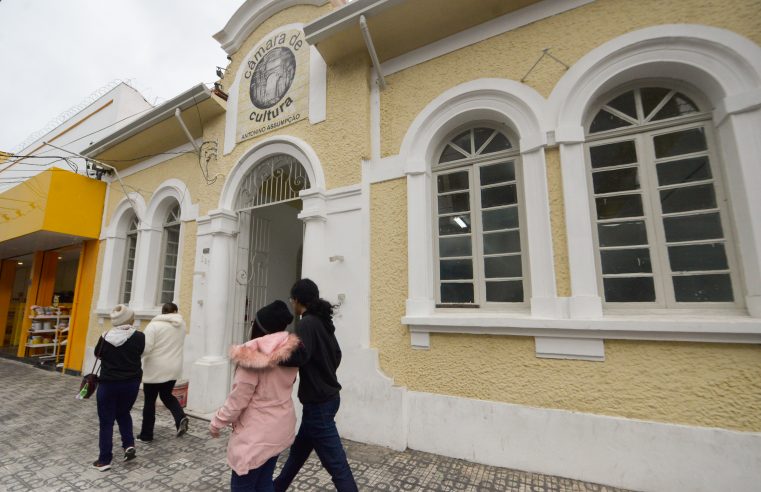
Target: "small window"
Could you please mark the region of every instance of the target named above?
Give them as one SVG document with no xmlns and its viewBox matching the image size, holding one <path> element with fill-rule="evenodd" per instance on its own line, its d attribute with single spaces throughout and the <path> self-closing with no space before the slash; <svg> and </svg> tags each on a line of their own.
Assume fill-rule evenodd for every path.
<svg viewBox="0 0 761 492">
<path fill-rule="evenodd" d="M 459 133 L 446 143 L 434 168 L 435 192 L 434 198 L 436 251 L 438 260 L 437 277 L 438 289 L 437 300 L 440 307 L 476 307 L 493 303 L 523 303 L 525 299 L 524 264 L 522 237 L 520 229 L 521 221 L 518 152 L 507 135 L 493 128 L 475 127 Z"/>
<path fill-rule="evenodd" d="M 713 148 L 713 138 L 709 115 L 702 112 L 691 98 L 673 89 L 658 87 L 643 87 L 620 94 L 602 105 L 592 119 L 588 128 L 588 166 L 596 231 L 601 286 L 606 303 L 629 303 L 648 304 L 658 307 L 682 307 L 700 305 L 732 305 L 738 300 L 732 241 L 728 232 L 726 202 Z"/>
<path fill-rule="evenodd" d="M 137 217 L 133 214 L 129 222 L 126 235 L 125 254 L 124 268 L 122 278 L 121 290 L 119 298 L 121 303 L 125 304 L 129 304 L 131 297 L 133 279 L 137 244 L 137 237 L 138 221 Z"/>
<path fill-rule="evenodd" d="M 174 300 L 180 237 L 180 210 L 179 205 L 175 205 L 168 213 L 164 222 L 163 244 L 161 276 L 159 286 L 159 304 L 171 302 Z"/>
</svg>

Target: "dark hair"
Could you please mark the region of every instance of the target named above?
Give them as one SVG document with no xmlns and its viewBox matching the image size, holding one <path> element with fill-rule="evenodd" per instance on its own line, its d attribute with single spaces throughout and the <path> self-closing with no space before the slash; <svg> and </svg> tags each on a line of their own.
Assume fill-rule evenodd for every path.
<svg viewBox="0 0 761 492">
<path fill-rule="evenodd" d="M 299 279 L 292 287 L 290 294 L 292 299 L 296 300 L 305 307 L 307 312 L 317 316 L 326 321 L 332 321 L 333 307 L 330 302 L 320 298 L 318 286 L 311 280 L 307 278 Z"/>
<path fill-rule="evenodd" d="M 163 304 L 162 309 L 162 314 L 166 314 L 177 313 L 178 311 L 178 306 L 175 304 L 170 302 L 168 303 Z"/>
</svg>

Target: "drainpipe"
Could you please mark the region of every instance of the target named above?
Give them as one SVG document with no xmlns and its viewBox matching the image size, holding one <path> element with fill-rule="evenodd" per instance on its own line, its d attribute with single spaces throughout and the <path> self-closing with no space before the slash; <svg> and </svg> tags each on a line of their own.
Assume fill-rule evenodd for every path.
<svg viewBox="0 0 761 492">
<path fill-rule="evenodd" d="M 385 80 L 381 71 L 381 67 L 373 43 L 366 20 L 365 16 L 361 15 L 359 20 L 360 28 L 363 37 L 374 67 L 378 75 L 378 83 L 382 91 L 386 86 Z"/>
<path fill-rule="evenodd" d="M 196 153 L 200 151 L 184 121 L 182 118 L 180 109 L 176 107 L 174 114 L 175 117 L 178 121 L 187 138 L 196 151 Z"/>
</svg>

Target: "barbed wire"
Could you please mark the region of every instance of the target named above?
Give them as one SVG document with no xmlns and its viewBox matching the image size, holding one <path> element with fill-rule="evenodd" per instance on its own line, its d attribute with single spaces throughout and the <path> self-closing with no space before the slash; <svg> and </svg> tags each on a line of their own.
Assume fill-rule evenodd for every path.
<svg viewBox="0 0 761 492">
<path fill-rule="evenodd" d="M 134 86 L 132 79 L 115 79 L 97 89 L 75 105 L 69 108 L 52 119 L 42 128 L 29 135 L 19 144 L 14 148 L 14 153 L 19 152 L 27 147 L 54 129 L 62 124 L 112 90 L 120 84 L 123 83 L 137 90 Z"/>
</svg>

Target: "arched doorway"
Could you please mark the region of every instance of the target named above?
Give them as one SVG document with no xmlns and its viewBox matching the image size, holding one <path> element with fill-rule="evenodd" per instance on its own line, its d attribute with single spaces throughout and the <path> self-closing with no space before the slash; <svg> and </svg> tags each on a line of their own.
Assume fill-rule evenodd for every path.
<svg viewBox="0 0 761 492">
<path fill-rule="evenodd" d="M 304 226 L 298 215 L 303 207 L 298 193 L 311 187 L 306 170 L 295 157 L 285 154 L 275 154 L 266 158 L 251 169 L 243 179 L 237 193 L 235 207 L 239 223 L 239 231 L 237 244 L 236 293 L 236 305 L 234 313 L 233 343 L 244 342 L 250 335 L 250 326 L 257 310 L 263 306 L 278 299 L 283 300 L 288 299 L 290 286 L 301 277 L 303 249 Z"/>
</svg>

